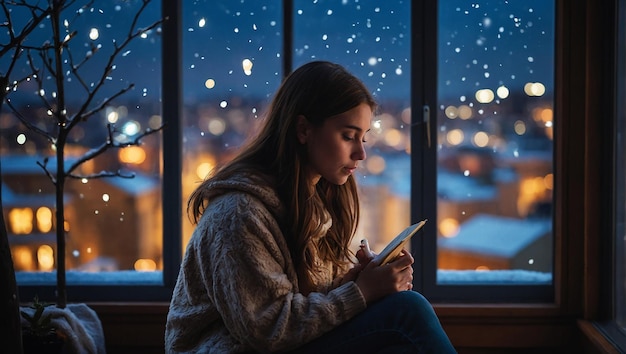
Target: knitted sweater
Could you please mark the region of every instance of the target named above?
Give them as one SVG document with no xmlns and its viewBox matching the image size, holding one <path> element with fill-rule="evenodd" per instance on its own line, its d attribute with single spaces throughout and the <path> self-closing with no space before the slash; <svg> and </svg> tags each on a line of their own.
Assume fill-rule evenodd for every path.
<svg viewBox="0 0 626 354">
<path fill-rule="evenodd" d="M 297 274 L 278 222 L 285 212 L 274 189 L 264 179 L 240 176 L 227 181 L 217 181 L 210 185 L 210 201 L 197 226 L 187 247 L 170 305 L 165 332 L 165 348 L 167 353 L 206 353 L 279 352 L 293 349 L 325 333 L 354 316 L 366 307 L 364 298 L 354 281 L 332 289 L 332 266 L 319 262 L 325 271 L 316 287 L 325 290 L 304 295 L 299 291 Z"/>
</svg>

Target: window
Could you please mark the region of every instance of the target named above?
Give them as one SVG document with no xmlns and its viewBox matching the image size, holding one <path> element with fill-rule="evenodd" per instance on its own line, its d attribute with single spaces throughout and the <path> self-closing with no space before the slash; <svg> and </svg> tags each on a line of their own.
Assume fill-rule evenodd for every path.
<svg viewBox="0 0 626 354">
<path fill-rule="evenodd" d="M 168 299 L 180 258 L 193 229 L 186 216 L 186 197 L 216 163 L 229 158 L 264 112 L 287 70 L 316 59 L 336 61 L 350 69 L 370 87 L 380 104 L 369 143 L 368 158 L 357 175 L 363 203 L 363 217 L 357 238 L 368 237 L 375 251 L 381 249 L 385 242 L 413 221 L 426 218 L 430 221 L 411 246 L 416 258 L 416 288 L 434 300 L 478 300 L 550 301 L 553 295 L 552 186 L 552 150 L 555 4 L 551 1 L 439 1 L 439 5 L 401 0 L 377 3 L 358 1 L 204 1 L 163 3 L 168 19 L 160 31 L 134 42 L 115 69 L 134 79 L 135 87 L 127 98 L 126 111 L 147 123 L 154 117 L 165 116 L 165 131 L 151 137 L 154 149 L 145 156 L 153 162 L 143 165 L 122 164 L 116 155 L 108 159 L 109 167 L 118 164 L 148 179 L 92 181 L 88 191 L 67 195 L 74 218 L 68 237 L 106 231 L 100 238 L 102 247 L 112 247 L 111 258 L 128 253 L 128 262 L 107 273 L 106 263 L 75 287 L 82 297 L 92 299 Z M 118 8 L 130 3 L 107 2 L 100 10 L 86 12 L 99 20 L 83 23 L 85 29 L 96 27 L 104 37 L 121 28 Z M 15 143 L 21 129 L 10 115 L 3 114 L 3 138 L 8 142 L 2 156 L 3 180 L 9 178 L 8 161 L 27 147 Z M 38 211 L 18 204 L 12 241 L 15 263 L 23 262 L 16 234 L 31 227 L 47 228 L 50 224 L 34 222 Z M 113 273 L 133 276 L 129 282 L 142 284 L 128 293 L 85 285 L 111 284 Z M 129 195 L 104 193 L 95 184 L 130 182 Z M 22 285 L 54 282 L 45 273 L 29 273 L 19 280 Z M 144 23 L 159 18 L 158 3 L 151 3 Z M 45 184 L 39 181 L 24 190 L 37 192 Z M 129 204 L 111 212 L 118 199 Z M 515 232 L 488 231 L 498 226 Z M 138 272 L 138 261 L 151 272 Z M 132 224 L 133 230 L 112 228 Z M 47 145 L 39 144 L 34 150 L 45 151 Z M 137 216 L 127 215 L 132 204 Z M 27 257 L 36 265 L 32 249 Z M 148 186 L 150 198 L 142 199 Z M 46 201 L 39 191 L 36 200 Z M 87 265 L 85 260 L 72 269 Z M 84 39 L 78 45 L 94 42 Z"/>
<path fill-rule="evenodd" d="M 475 296 L 488 300 L 499 298 L 549 300 L 553 275 L 553 194 L 554 62 L 555 3 L 551 1 L 471 1 L 439 1 L 438 14 L 436 104 L 424 104 L 424 120 L 436 126 L 426 135 L 426 150 L 436 153 L 436 181 L 426 180 L 427 188 L 436 189 L 436 224 L 431 226 L 436 236 L 436 280 L 425 274 L 425 288 L 431 287 L 435 297 L 446 298 L 454 286 L 464 286 L 465 298 Z M 432 201 L 426 199 L 427 213 L 433 215 Z"/>
<path fill-rule="evenodd" d="M 261 1 L 243 2 L 206 1 L 183 2 L 183 92 L 184 102 L 182 187 L 183 191 L 183 246 L 190 239 L 193 227 L 186 215 L 186 201 L 193 190 L 216 164 L 229 158 L 234 150 L 240 145 L 263 113 L 273 92 L 277 89 L 283 76 L 281 63 L 283 30 L 281 9 L 277 1 Z"/>
<path fill-rule="evenodd" d="M 372 92 L 379 105 L 367 143 L 367 157 L 360 165 L 355 175 L 360 191 L 362 217 L 357 235 L 353 241 L 355 250 L 362 238 L 367 238 L 373 250 L 379 253 L 392 238 L 409 225 L 411 220 L 410 185 L 410 141 L 411 111 L 410 100 L 411 50 L 410 1 L 386 2 L 335 2 L 294 1 L 293 68 L 313 60 L 328 60 L 341 64 L 362 80 Z"/>
<path fill-rule="evenodd" d="M 10 4 L 13 30 L 19 34 L 28 27 L 28 20 L 37 24 L 23 43 L 22 51 L 10 75 L 11 82 L 0 120 L 2 124 L 2 173 L 3 205 L 18 283 L 25 286 L 22 293 L 30 297 L 28 288 L 44 297 L 52 294 L 40 286 L 55 283 L 57 277 L 49 271 L 57 268 L 55 229 L 65 230 L 67 279 L 68 285 L 141 283 L 161 284 L 162 250 L 161 172 L 163 168 L 161 154 L 161 68 L 160 1 L 155 1 L 144 6 L 142 1 L 110 1 L 86 9 L 82 3 L 73 3 L 62 10 L 59 20 L 59 41 L 66 41 L 59 62 L 47 46 L 54 44 L 54 16 L 37 16 L 49 14 L 48 3 L 30 9 L 22 4 Z M 65 171 L 78 164 L 64 184 L 65 219 L 58 223 L 54 217 L 57 205 L 53 183 L 46 172 L 54 173 L 57 169 L 55 153 L 64 149 Z M 1 58 L 3 68 L 10 68 L 12 54 Z M 11 44 L 6 33 L 2 43 Z M 61 122 L 65 113 L 69 120 Z M 65 107 L 63 113 L 56 107 Z"/>
</svg>

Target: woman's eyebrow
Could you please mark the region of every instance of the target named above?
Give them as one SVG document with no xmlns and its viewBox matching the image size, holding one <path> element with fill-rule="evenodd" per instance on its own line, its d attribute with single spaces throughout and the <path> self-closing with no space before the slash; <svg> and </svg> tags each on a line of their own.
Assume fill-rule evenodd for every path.
<svg viewBox="0 0 626 354">
<path fill-rule="evenodd" d="M 363 132 L 363 129 L 357 126 L 351 125 L 348 124 L 348 125 L 343 126 L 346 128 L 356 130 L 360 132 Z M 369 129 L 365 130 L 365 133 L 369 132 L 371 129 L 372 128 L 367 128 Z"/>
</svg>

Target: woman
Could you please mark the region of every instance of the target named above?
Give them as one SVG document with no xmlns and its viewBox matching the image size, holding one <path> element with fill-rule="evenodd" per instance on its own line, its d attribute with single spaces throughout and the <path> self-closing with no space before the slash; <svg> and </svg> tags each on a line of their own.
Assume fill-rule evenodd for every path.
<svg viewBox="0 0 626 354">
<path fill-rule="evenodd" d="M 353 264 L 349 246 L 357 228 L 359 216 L 359 202 L 353 173 L 365 156 L 364 143 L 376 105 L 370 93 L 360 81 L 339 65 L 319 61 L 306 64 L 287 77 L 276 94 L 260 131 L 234 159 L 222 166 L 198 187 L 189 198 L 188 209 L 196 227 L 185 254 L 171 302 L 166 328 L 166 352 L 171 353 L 230 353 L 253 352 L 336 353 L 369 353 L 386 351 L 390 353 L 455 353 L 430 304 L 420 295 L 411 290 L 413 257 L 406 251 L 389 265 L 378 266 L 362 251 L 357 251 L 358 264 Z"/>
</svg>

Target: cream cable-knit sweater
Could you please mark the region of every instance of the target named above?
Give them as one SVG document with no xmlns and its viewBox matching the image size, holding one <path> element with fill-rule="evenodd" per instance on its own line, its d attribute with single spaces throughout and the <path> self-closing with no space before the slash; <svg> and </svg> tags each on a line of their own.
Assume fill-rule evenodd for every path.
<svg viewBox="0 0 626 354">
<path fill-rule="evenodd" d="M 211 187 L 210 202 L 199 222 L 188 245 L 170 305 L 165 334 L 165 348 L 167 353 L 210 353 L 279 352 L 293 349 L 319 336 L 356 315 L 366 307 L 364 298 L 353 281 L 326 292 L 313 292 L 306 296 L 299 293 L 297 275 L 277 220 L 283 213 L 281 204 L 275 191 L 264 180 L 248 176 L 213 183 Z M 331 266 L 326 265 L 327 272 L 318 287 L 327 289 L 333 281 Z"/>
</svg>

